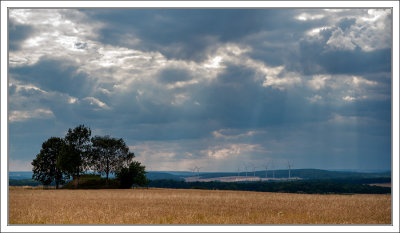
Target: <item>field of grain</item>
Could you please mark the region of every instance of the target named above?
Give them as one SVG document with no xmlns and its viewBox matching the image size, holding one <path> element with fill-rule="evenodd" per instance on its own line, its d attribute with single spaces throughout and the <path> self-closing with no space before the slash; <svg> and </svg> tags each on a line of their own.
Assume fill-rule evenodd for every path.
<svg viewBox="0 0 400 233">
<path fill-rule="evenodd" d="M 152 189 L 108 190 L 47 190 L 20 188 L 11 187 L 9 191 L 9 224 L 16 224 L 391 224 L 391 195 L 330 195 L 269 193 L 236 191 L 195 190 Z"/>
</svg>

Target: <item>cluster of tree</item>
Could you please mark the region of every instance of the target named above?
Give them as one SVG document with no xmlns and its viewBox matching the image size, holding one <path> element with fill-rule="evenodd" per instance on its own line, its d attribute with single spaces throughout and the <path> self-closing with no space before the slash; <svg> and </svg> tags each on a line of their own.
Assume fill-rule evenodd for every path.
<svg viewBox="0 0 400 233">
<path fill-rule="evenodd" d="M 391 188 L 387 187 L 372 186 L 365 184 L 358 184 L 317 181 L 304 181 L 282 182 L 189 182 L 170 180 L 152 180 L 148 186 L 150 187 L 184 189 L 197 189 L 220 190 L 236 190 L 249 191 L 270 192 L 293 193 L 306 193 L 310 194 L 314 193 L 323 194 L 337 193 L 342 194 L 348 193 L 379 194 L 384 194 L 391 193 Z"/>
<path fill-rule="evenodd" d="M 43 143 L 40 152 L 32 162 L 33 168 L 33 174 L 32 178 L 40 182 L 44 185 L 48 185 L 54 182 L 57 188 L 72 177 L 77 185 L 79 182 L 79 177 L 87 171 L 92 171 L 106 176 L 106 182 L 108 182 L 110 173 L 115 173 L 123 188 L 131 187 L 133 184 L 142 185 L 146 185 L 148 182 L 145 175 L 145 167 L 138 162 L 132 159 L 136 156 L 129 149 L 122 138 L 118 139 L 107 136 L 97 136 L 91 137 L 91 129 L 80 124 L 78 127 L 69 130 L 64 138 L 52 137 Z"/>
</svg>

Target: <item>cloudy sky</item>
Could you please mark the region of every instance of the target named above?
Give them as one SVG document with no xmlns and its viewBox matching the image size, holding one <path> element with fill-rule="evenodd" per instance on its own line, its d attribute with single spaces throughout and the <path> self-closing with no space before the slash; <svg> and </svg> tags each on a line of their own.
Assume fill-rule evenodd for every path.
<svg viewBox="0 0 400 233">
<path fill-rule="evenodd" d="M 285 168 L 288 160 L 297 168 L 344 169 L 391 169 L 391 78 L 392 14 L 390 9 L 124 9 L 9 9 L 9 74 L 8 81 L 9 171 L 31 170 L 30 163 L 40 150 L 42 142 L 53 136 L 63 137 L 68 129 L 83 124 L 91 128 L 94 135 L 109 135 L 125 140 L 140 162 L 144 163 L 149 170 L 188 170 L 195 166 L 202 167 L 201 171 L 236 171 L 244 165 L 254 165 L 261 169 L 265 163 L 272 160 L 276 169 Z"/>
</svg>

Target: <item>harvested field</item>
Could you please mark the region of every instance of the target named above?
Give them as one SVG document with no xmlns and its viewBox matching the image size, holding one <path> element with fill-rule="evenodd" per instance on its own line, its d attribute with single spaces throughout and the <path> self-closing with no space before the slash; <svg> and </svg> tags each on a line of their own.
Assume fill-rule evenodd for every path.
<svg viewBox="0 0 400 233">
<path fill-rule="evenodd" d="M 200 190 L 152 189 L 106 190 L 49 190 L 18 188 L 11 187 L 9 191 L 9 224 L 391 224 L 391 195 L 330 195 L 269 193 L 237 191 Z"/>
</svg>

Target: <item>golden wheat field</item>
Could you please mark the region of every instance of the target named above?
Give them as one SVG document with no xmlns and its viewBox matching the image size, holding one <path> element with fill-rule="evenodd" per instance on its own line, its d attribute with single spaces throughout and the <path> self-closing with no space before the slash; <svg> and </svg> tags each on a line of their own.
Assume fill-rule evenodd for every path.
<svg viewBox="0 0 400 233">
<path fill-rule="evenodd" d="M 234 191 L 200 190 L 150 189 L 104 190 L 45 190 L 9 187 L 9 224 L 16 224 L 391 224 L 391 195 L 327 195 L 305 194 L 292 194 Z"/>
</svg>

